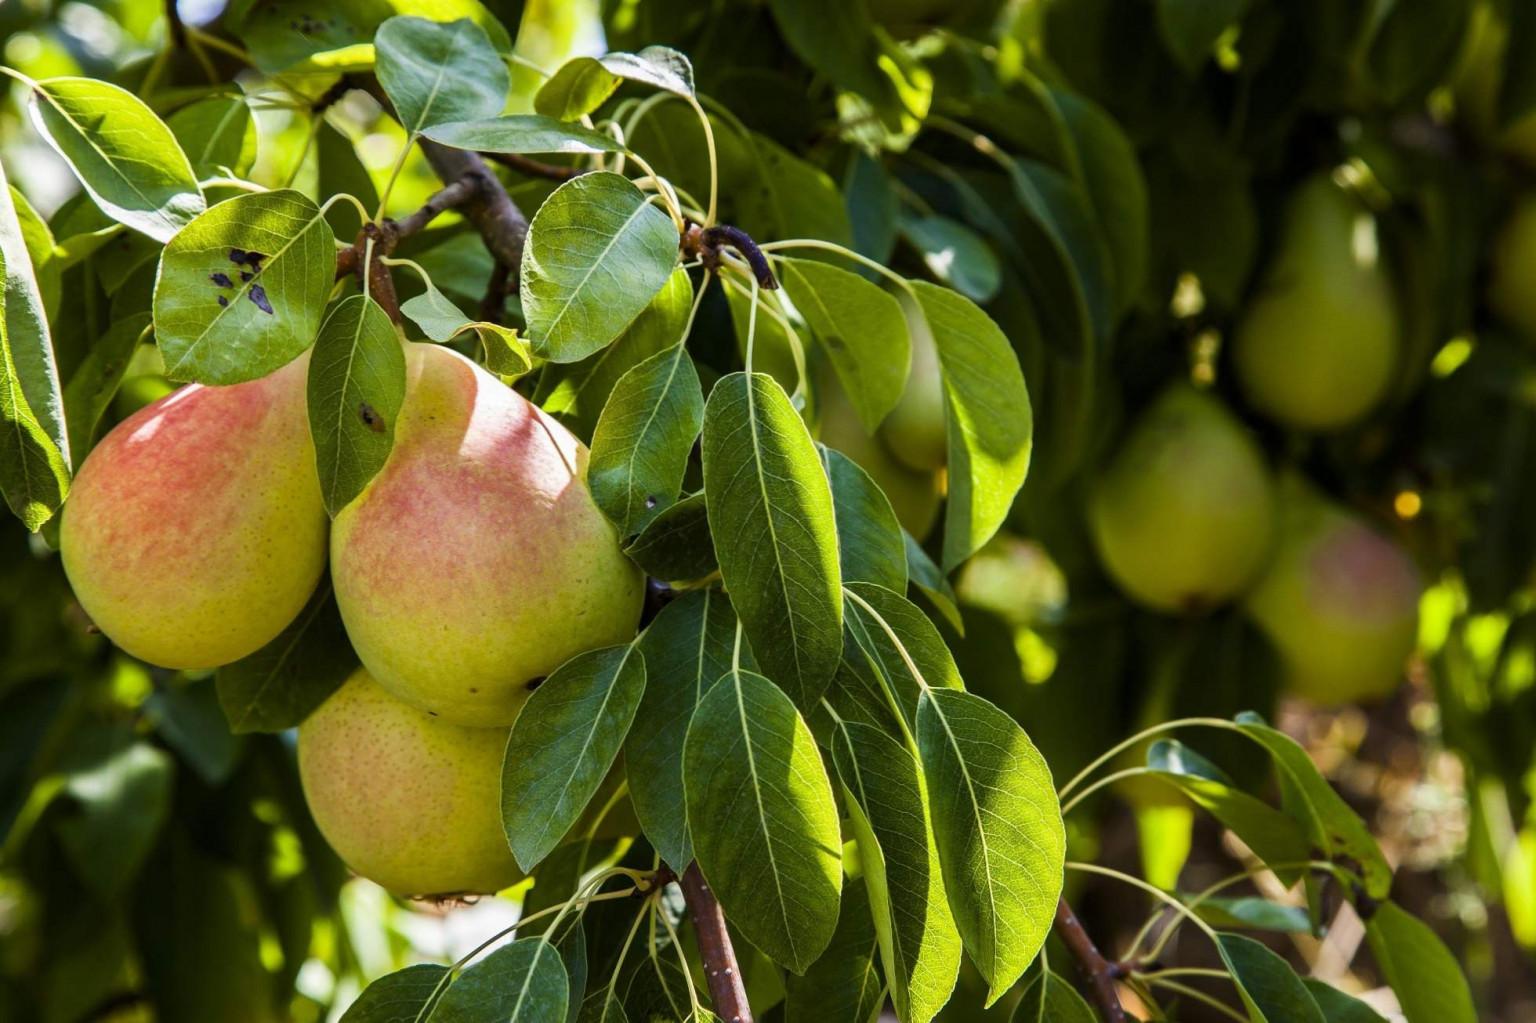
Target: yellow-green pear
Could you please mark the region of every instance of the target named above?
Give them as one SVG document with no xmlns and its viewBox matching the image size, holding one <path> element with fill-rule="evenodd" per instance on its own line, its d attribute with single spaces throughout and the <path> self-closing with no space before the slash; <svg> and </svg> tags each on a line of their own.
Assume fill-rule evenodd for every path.
<svg viewBox="0 0 1536 1023">
<path fill-rule="evenodd" d="M 1315 702 L 1330 704 L 1383 698 L 1395 690 L 1403 677 L 1404 664 L 1415 646 L 1421 578 L 1409 554 L 1357 516 L 1326 500 L 1296 476 L 1282 479 L 1278 539 L 1272 560 L 1244 603 L 1250 615 L 1273 642 L 1283 660 L 1287 689 Z"/>
<path fill-rule="evenodd" d="M 444 346 L 407 345 L 407 389 L 389 461 L 360 496 L 338 514 L 332 527 L 332 574 L 342 619 L 362 662 L 385 689 L 421 709 L 455 723 L 485 727 L 511 725 L 529 694 L 529 686 L 583 650 L 628 641 L 635 633 L 643 597 L 643 575 L 622 553 L 615 530 L 597 509 L 586 482 L 588 451 L 569 431 L 480 367 Z"/>
<path fill-rule="evenodd" d="M 1290 202 L 1280 241 L 1260 287 L 1243 314 L 1234 339 L 1234 364 L 1244 392 L 1257 409 L 1282 424 L 1307 431 L 1327 431 L 1347 426 L 1365 416 L 1386 394 L 1395 373 L 1401 343 L 1399 321 L 1392 286 L 1378 245 L 1373 217 L 1325 174 L 1304 184 Z"/>
<path fill-rule="evenodd" d="M 947 465 L 947 424 L 943 386 L 938 355 L 931 329 L 917 302 L 903 292 L 898 297 L 906 318 L 911 345 L 911 355 L 906 386 L 900 399 L 879 426 L 878 437 L 892 454 L 909 468 L 922 471 L 941 469 Z"/>
<path fill-rule="evenodd" d="M 1492 255 L 1488 288 L 1488 304 L 1499 317 L 1520 331 L 1531 343 L 1536 343 L 1536 195 L 1528 194 L 1517 201 L 1510 215 L 1496 238 Z"/>
<path fill-rule="evenodd" d="M 818 437 L 825 444 L 840 451 L 862 467 L 887 496 L 901 525 L 917 539 L 922 541 L 933 528 L 942 499 L 942 474 L 914 469 L 897 460 L 879 440 L 866 432 L 856 410 L 842 390 L 829 364 L 818 373 Z"/>
<path fill-rule="evenodd" d="M 140 409 L 107 434 L 81 465 L 65 508 L 60 537 L 63 564 L 75 594 L 88 616 L 115 644 L 137 658 L 171 669 L 206 669 L 229 663 L 255 652 L 278 635 L 301 610 L 321 576 L 326 560 L 327 521 L 315 472 L 305 399 L 306 355 L 264 378 L 229 386 L 188 385 Z"/>
<path fill-rule="evenodd" d="M 360 668 L 301 725 L 298 736 L 298 759 L 303 790 L 317 826 L 338 855 L 354 871 L 400 896 L 439 897 L 491 893 L 509 886 L 521 878 L 501 825 L 500 785 L 508 730 L 463 727 L 435 718 L 391 696 Z"/>
<path fill-rule="evenodd" d="M 1196 611 L 1227 600 L 1243 592 L 1263 566 L 1274 528 L 1274 497 L 1271 477 L 1255 439 L 1218 398 L 1182 382 L 1165 391 L 1131 428 L 1118 452 L 1092 485 L 1087 509 L 1093 542 L 1109 574 L 1134 600 L 1163 611 Z"/>
</svg>

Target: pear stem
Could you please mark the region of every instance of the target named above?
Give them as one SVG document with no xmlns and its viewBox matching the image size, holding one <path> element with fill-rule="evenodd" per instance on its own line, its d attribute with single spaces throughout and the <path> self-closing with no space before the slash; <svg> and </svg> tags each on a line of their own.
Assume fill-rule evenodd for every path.
<svg viewBox="0 0 1536 1023">
<path fill-rule="evenodd" d="M 724 1023 L 754 1023 L 738 962 L 720 905 L 696 863 L 691 863 L 678 880 L 694 925 L 706 977 L 716 1013 Z"/>
</svg>

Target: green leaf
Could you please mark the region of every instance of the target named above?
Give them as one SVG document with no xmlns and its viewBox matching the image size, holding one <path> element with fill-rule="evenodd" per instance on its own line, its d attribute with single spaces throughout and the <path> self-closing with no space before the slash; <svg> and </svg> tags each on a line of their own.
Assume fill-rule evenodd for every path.
<svg viewBox="0 0 1536 1023">
<path fill-rule="evenodd" d="M 900 92 L 892 81 L 890 66 L 892 58 L 880 43 L 890 41 L 871 19 L 869 7 L 864 3 L 840 3 L 829 5 L 810 0 L 771 0 L 769 8 L 790 49 L 810 67 L 827 76 L 839 89 L 856 94 L 882 113 L 884 119 L 894 127 L 905 107 Z M 910 111 L 920 116 L 926 109 Z"/>
<path fill-rule="evenodd" d="M 296 727 L 317 708 L 356 670 L 358 660 L 350 645 L 328 579 L 319 586 L 299 615 L 280 635 L 256 653 L 219 669 L 216 676 L 217 696 L 234 734 L 254 732 L 281 732 Z"/>
<path fill-rule="evenodd" d="M 65 854 L 89 888 L 107 904 L 112 904 L 125 892 L 151 851 L 169 813 L 174 769 L 171 757 L 161 749 L 134 737 L 130 730 L 114 728 L 71 735 L 75 747 L 67 752 L 59 770 L 65 778 L 61 795 L 74 803 L 74 812 L 58 815 L 54 823 Z"/>
<path fill-rule="evenodd" d="M 383 308 L 369 296 L 355 294 L 339 303 L 323 323 L 314 346 L 307 378 L 308 416 L 324 503 L 333 517 L 361 493 L 386 462 L 393 445 L 395 426 L 405 399 L 406 367 L 401 338 Z"/>
<path fill-rule="evenodd" d="M 430 278 L 422 277 L 423 292 L 404 301 L 401 305 L 401 312 L 418 326 L 429 339 L 441 343 L 448 342 L 472 322 L 471 318 L 441 292 Z"/>
<path fill-rule="evenodd" d="M 445 24 L 414 16 L 397 16 L 382 23 L 375 36 L 376 70 L 380 83 L 394 105 L 402 126 L 413 135 L 439 124 L 493 117 L 501 112 L 511 83 L 505 64 L 484 30 L 466 17 Z"/>
<path fill-rule="evenodd" d="M 1211 56 L 1214 46 L 1221 34 L 1241 20 L 1249 4 L 1249 0 L 1157 0 L 1158 26 L 1166 46 L 1186 73 L 1194 75 Z"/>
<path fill-rule="evenodd" d="M 543 84 L 533 99 L 536 113 L 566 121 L 576 120 L 597 110 L 619 86 L 623 79 L 611 72 L 596 58 L 583 56 L 567 61 Z"/>
<path fill-rule="evenodd" d="M 101 418 L 117 392 L 137 347 L 138 340 L 150 323 L 149 313 L 137 313 L 113 324 L 91 349 L 70 378 L 64 390 L 64 402 L 68 420 L 71 451 L 81 458 L 90 450 Z"/>
<path fill-rule="evenodd" d="M 800 158 L 767 137 L 754 133 L 748 138 L 750 167 L 756 174 L 756 188 L 746 187 L 735 197 L 740 225 L 755 238 L 817 238 L 845 245 L 852 244 L 852 228 L 842 197 L 832 179 L 820 168 Z"/>
<path fill-rule="evenodd" d="M 587 477 L 596 503 L 624 537 L 638 533 L 677 500 L 692 447 L 703 425 L 704 401 L 696 369 L 682 342 L 645 360 L 619 379 L 600 417 L 592 441 Z"/>
<path fill-rule="evenodd" d="M 538 402 L 546 411 L 559 417 L 581 437 L 590 439 L 600 414 L 619 378 L 648 357 L 684 340 L 694 296 L 693 286 L 686 270 L 677 266 L 654 298 L 608 347 L 575 364 L 548 364 L 540 378 Z"/>
<path fill-rule="evenodd" d="M 783 287 L 829 355 L 846 395 L 854 406 L 867 432 L 871 434 L 901 398 L 906 385 L 910 358 L 910 342 L 901 306 L 890 294 L 860 276 L 825 263 L 807 260 L 779 259 L 776 264 Z"/>
<path fill-rule="evenodd" d="M 869 582 L 897 592 L 905 589 L 907 569 L 905 545 L 901 528 L 889 501 L 871 477 L 855 462 L 837 450 L 817 445 L 831 489 L 839 548 L 840 573 L 844 583 Z"/>
<path fill-rule="evenodd" d="M 201 179 L 225 175 L 243 176 L 249 171 L 256 158 L 257 136 L 256 125 L 243 94 L 211 96 L 178 109 L 167 119 L 167 125 L 188 158 L 195 178 Z"/>
<path fill-rule="evenodd" d="M 1386 1019 L 1364 1002 L 1345 993 L 1322 981 L 1307 978 L 1302 981 L 1321 1011 L 1327 1023 L 1386 1023 Z"/>
<path fill-rule="evenodd" d="M 692 860 L 692 846 L 688 831 L 683 783 L 683 749 L 690 719 L 705 693 L 731 666 L 737 620 L 727 597 L 716 589 L 689 592 L 665 606 L 638 641 L 649 676 L 658 682 L 646 687 L 624 746 L 625 765 L 632 802 L 645 835 L 665 861 L 678 871 Z"/>
<path fill-rule="evenodd" d="M 831 492 L 808 431 L 780 386 L 765 374 L 732 373 L 716 383 L 707 401 L 702 442 L 703 472 L 709 524 L 724 581 L 765 674 L 783 684 L 803 710 L 814 708 L 837 666 L 841 650 L 840 567 Z"/>
<path fill-rule="evenodd" d="M 878 963 L 879 947 L 864 881 L 848 879 L 844 882 L 837 926 L 828 948 L 802 976 L 785 974 L 785 1020 L 789 1023 L 801 1023 L 808 1020 L 832 1020 L 847 1023 L 876 1023 L 884 1006 L 885 994 Z"/>
<path fill-rule="evenodd" d="M 988 302 L 997 292 L 1001 283 L 1001 270 L 996 257 L 981 236 L 963 223 L 938 215 L 917 216 L 907 215 L 900 218 L 901 235 L 917 250 L 929 271 L 941 282 L 977 302 Z"/>
<path fill-rule="evenodd" d="M 504 381 L 510 383 L 529 372 L 533 365 L 533 359 L 528 346 L 515 329 L 484 321 L 476 321 L 467 325 L 459 332 L 473 331 L 480 339 L 486 367 Z"/>
<path fill-rule="evenodd" d="M 1307 910 L 1299 906 L 1284 905 L 1253 896 L 1231 898 L 1207 897 L 1195 903 L 1191 897 L 1185 896 L 1185 901 L 1190 904 L 1199 917 L 1214 927 L 1236 927 L 1299 934 L 1312 932 L 1311 920 Z"/>
<path fill-rule="evenodd" d="M 1001 330 L 979 307 L 954 291 L 917 280 L 911 284 L 932 335 L 942 368 L 948 423 L 948 461 L 949 493 L 944 527 L 943 564 L 948 571 L 980 548 L 1004 521 L 1027 474 L 1032 444 L 1032 416 L 1028 392 L 1015 354 Z"/>
<path fill-rule="evenodd" d="M 424 131 L 425 136 L 443 145 L 466 150 L 521 154 L 583 154 L 624 151 L 624 146 L 610 135 L 539 114 L 511 114 L 487 119 L 463 121 L 439 125 Z"/>
<path fill-rule="evenodd" d="M 401 312 L 417 324 L 429 339 L 442 343 L 450 342 L 466 333 L 474 333 L 481 344 L 487 368 L 508 381 L 526 374 L 532 367 L 532 358 L 527 346 L 516 330 L 496 323 L 472 320 L 437 288 L 429 277 L 422 276 L 424 292 L 401 303 Z"/>
<path fill-rule="evenodd" d="M 171 379 L 228 385 L 263 376 L 288 363 L 312 343 L 320 327 L 335 270 L 334 236 L 316 204 L 298 191 L 286 190 L 235 196 L 214 206 L 182 230 L 163 251 L 154 292 L 153 312 L 157 338 Z"/>
<path fill-rule="evenodd" d="M 348 194 L 358 199 L 365 209 L 371 210 L 379 207 L 380 199 L 373 178 L 359 157 L 354 142 L 323 117 L 317 128 L 314 145 L 317 165 L 317 194 L 325 196 Z M 362 225 L 359 212 L 350 202 L 339 202 L 326 211 L 326 219 L 335 234 L 344 238 L 353 238 Z"/>
<path fill-rule="evenodd" d="M 1283 809 L 1306 826 L 1313 845 L 1324 851 L 1329 859 L 1357 863 L 1364 879 L 1367 894 L 1376 899 L 1384 898 L 1391 887 L 1392 869 L 1365 824 L 1325 779 L 1304 749 L 1288 736 L 1266 725 L 1254 715 L 1244 714 L 1236 718 L 1239 729 L 1266 749 L 1270 755 L 1281 782 Z"/>
<path fill-rule="evenodd" d="M 933 605 L 956 632 L 964 636 L 964 627 L 958 604 L 958 599 L 948 579 L 913 536 L 903 530 L 908 570 L 908 583 L 919 591 Z"/>
<path fill-rule="evenodd" d="M 987 1004 L 993 1003 L 1012 986 L 1037 954 L 1051 926 L 1062 887 L 1065 852 L 1064 828 L 1048 765 L 1015 721 L 991 703 L 968 692 L 925 688 L 917 706 L 916 738 L 930 797 L 934 827 L 947 890 L 966 949 L 990 988 Z"/>
<path fill-rule="evenodd" d="M 1429 926 L 1392 902 L 1382 902 L 1366 923 L 1366 934 L 1369 945 L 1387 981 L 1397 996 L 1402 1011 L 1408 1023 L 1476 1023 L 1477 1013 L 1467 980 L 1457 960 Z"/>
<path fill-rule="evenodd" d="M 343 1015 L 339 1023 L 415 1023 L 426 1016 L 439 985 L 447 973 L 447 968 L 436 964 L 419 963 L 386 975 L 369 984 Z"/>
<path fill-rule="evenodd" d="M 687 497 L 666 509 L 625 547 L 625 554 L 633 560 L 650 576 L 668 582 L 692 582 L 703 578 L 718 570 L 718 562 L 708 521 L 706 496 L 701 492 Z"/>
<path fill-rule="evenodd" d="M 1012 1018 L 1013 1023 L 1097 1023 L 1099 1016 L 1070 982 L 1051 969 L 1041 969 L 1029 982 Z"/>
<path fill-rule="evenodd" d="M 152 723 L 157 734 L 209 785 L 216 786 L 226 782 L 237 763 L 244 743 L 231 732 L 218 701 L 216 687 L 202 680 L 184 680 L 172 681 L 156 689 L 143 703 L 145 717 Z"/>
<path fill-rule="evenodd" d="M 804 973 L 829 944 L 836 927 L 842 874 L 840 829 L 832 788 L 812 735 L 788 697 L 767 679 L 747 671 L 732 671 L 720 679 L 705 695 L 690 721 L 684 751 L 684 781 L 687 812 L 696 861 L 718 897 L 734 930 L 769 957 L 796 973 Z"/>
<path fill-rule="evenodd" d="M 67 163 L 97 206 L 113 219 L 164 244 L 206 207 L 192 167 L 172 132 L 144 102 L 118 86 L 97 79 L 62 77 L 37 82 L 31 93 L 30 112 L 37 129 Z"/>
<path fill-rule="evenodd" d="M 602 66 L 611 73 L 627 80 L 651 85 L 662 90 L 686 97 L 694 96 L 694 83 L 692 66 L 687 57 L 678 51 L 665 46 L 653 45 L 644 48 L 637 53 L 611 52 L 600 59 Z"/>
<path fill-rule="evenodd" d="M 1218 951 L 1230 972 L 1253 1023 L 1327 1023 L 1301 979 L 1284 959 L 1259 942 L 1238 933 L 1218 933 Z"/>
<path fill-rule="evenodd" d="M 513 855 L 525 873 L 541 861 L 570 829 L 598 789 L 620 751 L 646 687 L 647 666 L 633 644 L 585 652 L 562 664 L 529 698 L 511 730 L 502 772 L 501 817 Z"/>
<path fill-rule="evenodd" d="M 466 969 L 444 992 L 431 1014 L 431 1023 L 547 1023 L 565 1018 L 569 990 L 566 972 L 556 947 L 542 938 L 525 938 L 499 948 Z"/>
<path fill-rule="evenodd" d="M 679 236 L 671 220 L 629 180 L 613 172 L 594 172 L 564 183 L 546 200 L 532 220 L 523 254 L 519 293 L 535 354 L 556 362 L 575 362 L 610 343 L 647 305 L 668 280 L 677 262 Z"/>
<path fill-rule="evenodd" d="M 920 694 L 927 688 L 962 690 L 964 686 L 952 654 L 930 619 L 901 595 L 873 584 L 854 582 L 845 587 L 847 597 L 845 617 L 865 669 L 875 675 L 894 696 L 908 727 L 915 725 Z"/>
<path fill-rule="evenodd" d="M 76 462 L 70 447 L 53 341 L 32 245 L 45 240 L 37 236 L 38 226 L 24 197 L 6 182 L 4 169 L 0 166 L 0 272 L 5 284 L 0 299 L 0 326 L 5 340 L 0 346 L 8 351 L 22 396 L 42 432 L 58 450 L 66 467 Z"/>
<path fill-rule="evenodd" d="M 962 952 L 961 939 L 947 901 L 921 773 L 911 752 L 875 726 L 853 722 L 839 722 L 834 733 L 833 752 L 837 773 L 846 791 L 880 948 L 883 969 L 899 1019 L 907 1023 L 926 1023 L 947 1003 L 958 976 Z"/>
</svg>

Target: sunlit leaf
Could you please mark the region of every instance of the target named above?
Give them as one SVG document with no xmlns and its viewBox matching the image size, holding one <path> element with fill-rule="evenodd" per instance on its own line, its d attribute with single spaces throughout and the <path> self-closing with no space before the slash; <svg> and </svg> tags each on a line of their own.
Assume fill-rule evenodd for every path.
<svg viewBox="0 0 1536 1023">
<path fill-rule="evenodd" d="M 395 106 L 403 128 L 415 135 L 435 125 L 492 117 L 502 111 L 510 84 L 507 68 L 483 28 L 466 18 L 444 23 L 413 16 L 397 16 L 382 23 L 375 36 L 376 68 L 379 81 Z"/>
</svg>

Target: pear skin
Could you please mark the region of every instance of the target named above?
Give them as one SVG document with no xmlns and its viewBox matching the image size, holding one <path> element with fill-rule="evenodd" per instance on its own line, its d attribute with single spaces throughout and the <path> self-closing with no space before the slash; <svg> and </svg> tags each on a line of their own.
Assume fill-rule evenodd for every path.
<svg viewBox="0 0 1536 1023">
<path fill-rule="evenodd" d="M 453 723 L 483 727 L 508 726 L 515 720 L 533 684 L 579 651 L 629 641 L 635 634 L 643 598 L 643 576 L 621 552 L 618 535 L 596 506 L 585 481 L 588 451 L 570 432 L 484 370 L 447 347 L 412 343 L 407 346 L 407 390 L 390 459 L 361 495 L 338 514 L 332 527 L 332 572 L 340 614 L 361 660 L 381 686 L 402 700 Z"/>
<path fill-rule="evenodd" d="M 321 576 L 326 560 L 327 521 L 315 472 L 305 399 L 306 355 L 264 378 L 229 386 L 188 385 L 140 409 L 107 434 L 81 465 L 64 512 L 60 536 L 63 564 L 79 602 L 95 624 L 119 647 L 141 660 L 172 669 L 207 669 L 240 660 L 275 638 L 301 610 Z"/>
<path fill-rule="evenodd" d="M 393 697 L 360 669 L 300 726 L 298 740 L 299 769 L 304 792 L 318 828 L 345 863 L 357 873 L 402 896 L 442 897 L 491 893 L 514 884 L 522 876 L 507 844 L 500 817 L 500 783 L 508 730 L 468 728 L 437 719 Z"/>
<path fill-rule="evenodd" d="M 1414 649 L 1422 581 L 1410 555 L 1354 514 L 1327 501 L 1297 477 L 1282 480 L 1279 537 L 1271 564 L 1245 601 L 1246 611 L 1275 644 L 1284 664 L 1287 689 L 1316 703 L 1330 704 L 1381 699 L 1391 694 L 1403 679 L 1405 662 Z"/>
<path fill-rule="evenodd" d="M 1305 183 L 1288 206 L 1285 228 L 1260 288 L 1243 314 L 1232 346 L 1238 380 L 1251 403 L 1270 419 L 1299 430 L 1324 432 L 1343 428 L 1363 418 L 1385 397 L 1395 374 L 1401 346 L 1399 319 L 1393 291 L 1369 212 L 1324 175 Z"/>
<path fill-rule="evenodd" d="M 1141 603 L 1162 611 L 1196 611 L 1229 600 L 1251 583 L 1263 565 L 1274 531 L 1274 488 L 1261 451 L 1245 427 L 1218 398 L 1181 382 L 1162 394 L 1136 422 L 1111 462 L 1093 483 L 1087 512 L 1093 541 L 1106 570 L 1127 593 Z"/>
</svg>

